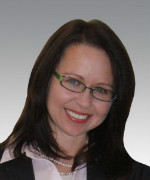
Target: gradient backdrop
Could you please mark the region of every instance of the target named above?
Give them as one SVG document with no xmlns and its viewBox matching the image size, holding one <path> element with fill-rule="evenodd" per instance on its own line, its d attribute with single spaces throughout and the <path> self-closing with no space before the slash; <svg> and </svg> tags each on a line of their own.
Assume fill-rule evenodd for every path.
<svg viewBox="0 0 150 180">
<path fill-rule="evenodd" d="M 127 150 L 132 157 L 138 161 L 150 165 L 150 82 L 150 53 L 149 55 L 150 49 L 150 0 L 127 0 L 123 1 L 117 0 L 76 0 L 76 2 L 73 0 L 0 0 L 0 142 L 2 142 L 10 133 L 20 115 L 23 108 L 26 97 L 26 93 L 28 81 L 32 67 L 43 46 L 49 37 L 63 24 L 68 21 L 76 18 L 80 18 L 85 20 L 100 19 L 108 24 L 118 35 L 123 42 L 128 51 L 130 57 L 132 61 L 135 72 L 136 80 L 136 91 L 130 115 L 127 122 L 124 141 Z"/>
</svg>

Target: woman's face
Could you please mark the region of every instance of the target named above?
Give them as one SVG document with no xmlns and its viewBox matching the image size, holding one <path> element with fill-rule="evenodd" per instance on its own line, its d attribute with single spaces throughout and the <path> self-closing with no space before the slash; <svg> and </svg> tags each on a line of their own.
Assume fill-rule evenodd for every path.
<svg viewBox="0 0 150 180">
<path fill-rule="evenodd" d="M 70 136 L 85 136 L 89 130 L 93 129 L 100 125 L 105 119 L 112 105 L 112 102 L 106 102 L 95 99 L 90 92 L 90 90 L 88 89 L 81 93 L 72 92 L 68 90 L 61 86 L 59 80 L 53 75 L 52 77 L 48 95 L 47 102 L 48 111 L 53 121 L 49 120 L 55 134 L 60 135 L 64 134 Z M 83 82 L 86 86 L 94 88 L 94 87 L 98 87 L 100 83 L 104 83 L 107 85 L 113 86 L 113 78 L 112 74 L 111 65 L 108 57 L 104 50 L 101 50 L 88 45 L 79 44 L 81 45 L 73 45 L 67 48 L 56 70 L 60 75 L 66 75 Z"/>
</svg>

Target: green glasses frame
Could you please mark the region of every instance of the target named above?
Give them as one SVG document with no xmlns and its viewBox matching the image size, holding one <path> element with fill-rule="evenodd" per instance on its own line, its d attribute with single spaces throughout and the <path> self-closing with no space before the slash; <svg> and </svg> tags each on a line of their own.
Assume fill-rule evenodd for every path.
<svg viewBox="0 0 150 180">
<path fill-rule="evenodd" d="M 106 90 L 112 93 L 112 97 L 114 97 L 110 100 L 106 100 L 100 99 L 96 97 L 95 97 L 93 92 L 95 89 L 96 88 L 91 88 L 86 86 L 85 84 L 81 82 L 82 83 L 84 88 L 80 91 L 76 91 L 69 89 L 63 85 L 63 77 L 67 77 L 69 76 L 62 76 L 55 71 L 53 73 L 58 80 L 60 81 L 60 85 L 66 89 L 72 92 L 79 93 L 80 93 L 86 90 L 87 89 L 89 89 L 92 94 L 92 96 L 96 99 L 101 101 L 110 102 L 114 101 L 117 97 L 114 91 L 108 90 Z M 71 77 L 70 77 L 70 78 L 75 79 Z"/>
</svg>

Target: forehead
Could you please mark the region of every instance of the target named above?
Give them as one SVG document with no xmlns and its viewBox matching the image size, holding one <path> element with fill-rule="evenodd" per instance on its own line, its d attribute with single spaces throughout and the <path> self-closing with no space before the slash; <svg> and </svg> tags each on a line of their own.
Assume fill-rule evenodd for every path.
<svg viewBox="0 0 150 180">
<path fill-rule="evenodd" d="M 108 56 L 104 50 L 93 47 L 88 45 L 83 44 L 80 44 L 76 45 L 72 45 L 67 48 L 64 53 L 56 69 L 60 73 L 67 73 L 71 74 L 71 73 L 80 75 L 81 76 L 89 81 L 103 81 L 107 83 L 112 84 L 113 83 L 113 79 L 111 65 L 110 60 Z"/>
</svg>

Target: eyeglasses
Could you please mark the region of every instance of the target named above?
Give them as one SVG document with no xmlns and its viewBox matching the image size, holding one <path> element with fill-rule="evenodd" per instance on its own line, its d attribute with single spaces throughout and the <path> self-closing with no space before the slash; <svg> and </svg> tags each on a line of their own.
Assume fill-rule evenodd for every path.
<svg viewBox="0 0 150 180">
<path fill-rule="evenodd" d="M 89 89 L 91 94 L 92 94 L 92 96 L 98 100 L 104 101 L 106 102 L 110 102 L 114 101 L 117 97 L 114 91 L 112 90 L 107 89 L 103 87 L 103 86 L 107 86 L 107 88 L 110 87 L 109 88 L 112 86 L 108 86 L 103 84 L 102 83 L 102 87 L 98 87 L 92 88 L 87 87 L 85 84 L 78 80 L 68 76 L 62 76 L 55 71 L 54 70 L 54 74 L 56 78 L 60 81 L 60 85 L 66 89 L 73 92 L 78 93 L 80 93 L 86 90 L 87 89 Z"/>
</svg>

